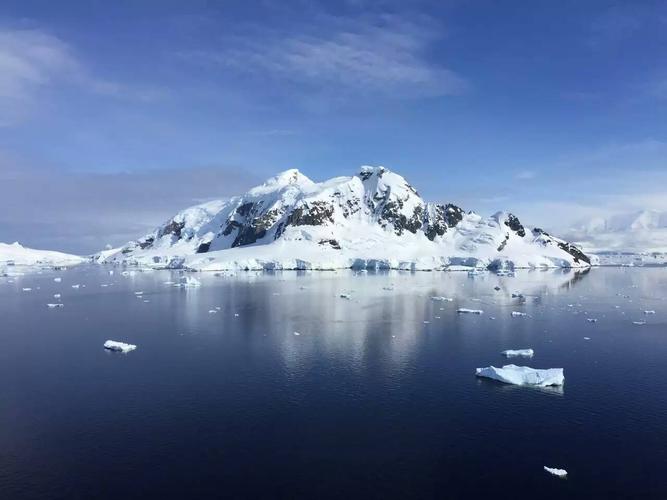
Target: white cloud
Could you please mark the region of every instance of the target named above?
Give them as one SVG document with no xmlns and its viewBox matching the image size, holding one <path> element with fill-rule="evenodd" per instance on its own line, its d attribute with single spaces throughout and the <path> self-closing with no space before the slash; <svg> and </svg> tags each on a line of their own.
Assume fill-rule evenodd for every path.
<svg viewBox="0 0 667 500">
<path fill-rule="evenodd" d="M 260 41 L 248 36 L 232 38 L 229 43 L 235 47 L 213 52 L 187 54 L 190 58 L 216 63 L 239 72 L 268 76 L 288 83 L 320 89 L 326 86 L 349 92 L 376 93 L 401 97 L 411 97 L 460 94 L 467 89 L 467 82 L 453 71 L 429 61 L 426 53 L 432 43 L 441 35 L 428 19 L 422 18 L 415 22 L 388 16 L 383 16 L 372 21 L 330 20 L 327 25 L 318 24 L 318 32 L 284 36 L 280 34 L 266 35 Z"/>
</svg>

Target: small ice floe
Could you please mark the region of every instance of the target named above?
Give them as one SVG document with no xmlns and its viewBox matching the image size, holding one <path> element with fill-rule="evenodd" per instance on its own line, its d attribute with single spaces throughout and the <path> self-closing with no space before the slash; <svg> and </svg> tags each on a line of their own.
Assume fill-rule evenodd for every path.
<svg viewBox="0 0 667 500">
<path fill-rule="evenodd" d="M 441 302 L 452 302 L 454 298 L 450 298 L 441 296 L 434 296 L 430 298 L 432 301 Z"/>
<path fill-rule="evenodd" d="M 142 291 L 138 291 L 133 293 L 137 296 L 142 296 L 144 292 Z"/>
<path fill-rule="evenodd" d="M 57 299 L 60 299 L 61 298 L 61 294 L 59 293 L 55 293 L 57 294 L 53 294 L 53 297 Z"/>
<path fill-rule="evenodd" d="M 587 318 L 587 321 L 590 323 L 596 323 L 598 321 L 597 318 Z"/>
<path fill-rule="evenodd" d="M 27 292 L 32 290 L 33 289 L 29 287 L 25 287 L 21 289 L 23 290 L 21 291 Z"/>
<path fill-rule="evenodd" d="M 169 285 L 173 285 L 176 283 L 173 281 L 166 281 L 162 284 Z"/>
<path fill-rule="evenodd" d="M 567 476 L 567 472 L 565 469 L 553 468 L 545 466 L 544 465 L 544 470 L 549 473 L 553 475 L 558 477 L 563 478 Z"/>
<path fill-rule="evenodd" d="M 301 334 L 301 333 L 295 331 L 294 333 L 293 331 L 293 335 L 298 336 L 302 335 Z"/>
<path fill-rule="evenodd" d="M 511 313 L 512 317 L 523 317 L 527 316 L 527 313 L 518 311 L 512 311 Z"/>
<path fill-rule="evenodd" d="M 424 320 L 423 323 L 426 324 L 430 324 L 430 321 Z"/>
<path fill-rule="evenodd" d="M 134 350 L 138 347 L 136 345 L 124 343 L 119 341 L 107 340 L 104 344 L 104 348 L 113 351 L 121 352 L 126 353 Z"/>
<path fill-rule="evenodd" d="M 55 308 L 59 308 L 64 307 L 64 304 L 60 303 L 49 303 L 48 302 L 47 307 L 52 309 Z"/>
<path fill-rule="evenodd" d="M 347 300 L 349 300 L 351 299 L 351 295 L 347 293 L 341 293 L 339 297 Z"/>
<path fill-rule="evenodd" d="M 655 310 L 645 310 L 644 313 L 646 315 L 654 315 L 656 313 Z"/>
<path fill-rule="evenodd" d="M 188 288 L 200 287 L 202 282 L 198 279 L 194 277 L 190 276 L 186 276 L 182 278 L 180 282 L 177 286 Z"/>
<path fill-rule="evenodd" d="M 62 278 L 58 277 L 57 277 L 52 280 L 55 282 L 61 282 L 62 280 Z"/>
<path fill-rule="evenodd" d="M 632 323 L 636 325 L 645 325 L 646 323 L 646 321 L 641 320 L 639 321 L 633 321 Z"/>
<path fill-rule="evenodd" d="M 218 311 L 216 309 L 212 309 L 207 312 L 210 314 L 216 314 Z"/>
<path fill-rule="evenodd" d="M 113 270 L 109 270 L 108 273 L 109 275 L 113 275 L 114 273 L 114 271 Z"/>
<path fill-rule="evenodd" d="M 459 308 L 456 313 L 465 314 L 474 314 L 479 315 L 483 314 L 483 310 L 464 308 Z"/>
<path fill-rule="evenodd" d="M 501 352 L 502 355 L 506 357 L 533 357 L 534 355 L 534 350 L 532 349 L 517 349 L 515 350 L 506 350 Z"/>
<path fill-rule="evenodd" d="M 589 337 L 583 337 L 583 339 L 589 341 L 587 340 L 591 340 L 591 338 Z"/>
<path fill-rule="evenodd" d="M 529 367 L 510 364 L 499 368 L 492 366 L 476 369 L 476 376 L 493 379 L 504 383 L 516 385 L 526 385 L 542 387 L 553 386 L 561 386 L 564 382 L 564 374 L 562 368 L 536 369 Z"/>
<path fill-rule="evenodd" d="M 234 317 L 239 317 L 239 313 L 234 313 Z"/>
<path fill-rule="evenodd" d="M 80 285 L 78 284 L 74 284 L 76 285 L 72 285 L 70 286 L 74 289 L 79 289 L 80 287 Z"/>
</svg>

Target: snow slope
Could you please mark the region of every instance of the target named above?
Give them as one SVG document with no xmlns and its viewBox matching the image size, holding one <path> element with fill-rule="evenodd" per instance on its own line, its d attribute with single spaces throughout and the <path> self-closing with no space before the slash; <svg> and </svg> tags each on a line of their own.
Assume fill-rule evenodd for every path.
<svg viewBox="0 0 667 500">
<path fill-rule="evenodd" d="M 487 218 L 465 212 L 455 205 L 426 203 L 403 177 L 382 167 L 362 167 L 357 175 L 315 183 L 297 170 L 285 171 L 241 196 L 191 207 L 181 212 L 149 234 L 119 249 L 98 254 L 96 261 L 158 267 L 185 267 L 198 270 L 254 269 L 336 269 L 340 268 L 445 269 L 455 266 L 506 268 L 589 267 L 589 259 L 579 249 L 538 229 L 528 230 L 511 213 L 499 212 Z"/>
<path fill-rule="evenodd" d="M 74 255 L 52 251 L 38 250 L 23 247 L 17 242 L 10 244 L 0 243 L 0 265 L 14 264 L 15 265 L 37 265 L 60 266 L 69 266 L 82 263 L 87 260 L 82 257 Z"/>
</svg>

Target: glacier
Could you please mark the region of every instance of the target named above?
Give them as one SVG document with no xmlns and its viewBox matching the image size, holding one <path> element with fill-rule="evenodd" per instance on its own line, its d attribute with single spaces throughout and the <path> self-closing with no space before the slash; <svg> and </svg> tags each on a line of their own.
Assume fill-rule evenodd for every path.
<svg viewBox="0 0 667 500">
<path fill-rule="evenodd" d="M 486 269 L 505 271 L 521 268 L 589 268 L 591 260 L 577 247 L 536 228 L 526 229 L 516 216 L 507 212 L 498 212 L 487 218 L 451 204 L 427 203 L 403 177 L 383 167 L 363 166 L 356 175 L 315 182 L 295 169 L 285 171 L 242 195 L 225 200 L 211 201 L 183 210 L 150 233 L 119 248 L 99 252 L 92 258 L 95 262 L 158 268 L 180 268 L 198 271 L 275 270 L 395 269 L 412 271 L 423 270 Z"/>
</svg>

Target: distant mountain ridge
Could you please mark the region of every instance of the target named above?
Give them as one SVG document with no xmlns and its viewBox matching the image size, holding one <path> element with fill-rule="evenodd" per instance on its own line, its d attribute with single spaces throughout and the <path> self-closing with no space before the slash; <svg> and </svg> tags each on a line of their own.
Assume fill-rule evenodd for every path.
<svg viewBox="0 0 667 500">
<path fill-rule="evenodd" d="M 445 269 L 459 266 L 499 268 L 536 267 L 589 267 L 590 259 L 578 248 L 539 229 L 527 230 L 513 213 L 499 212 L 487 219 L 452 204 L 426 203 L 403 177 L 385 168 L 364 166 L 356 175 L 315 182 L 294 169 L 283 172 L 244 194 L 227 200 L 213 201 L 183 210 L 147 235 L 116 250 L 100 252 L 96 257 L 97 261 L 164 267 L 185 267 L 202 270 L 243 269 L 327 269 L 348 268 Z"/>
<path fill-rule="evenodd" d="M 596 218 L 580 224 L 569 232 L 568 236 L 588 251 L 598 253 L 620 252 L 637 253 L 667 252 L 667 212 L 654 210 L 644 210 L 617 214 L 604 218 Z"/>
</svg>

